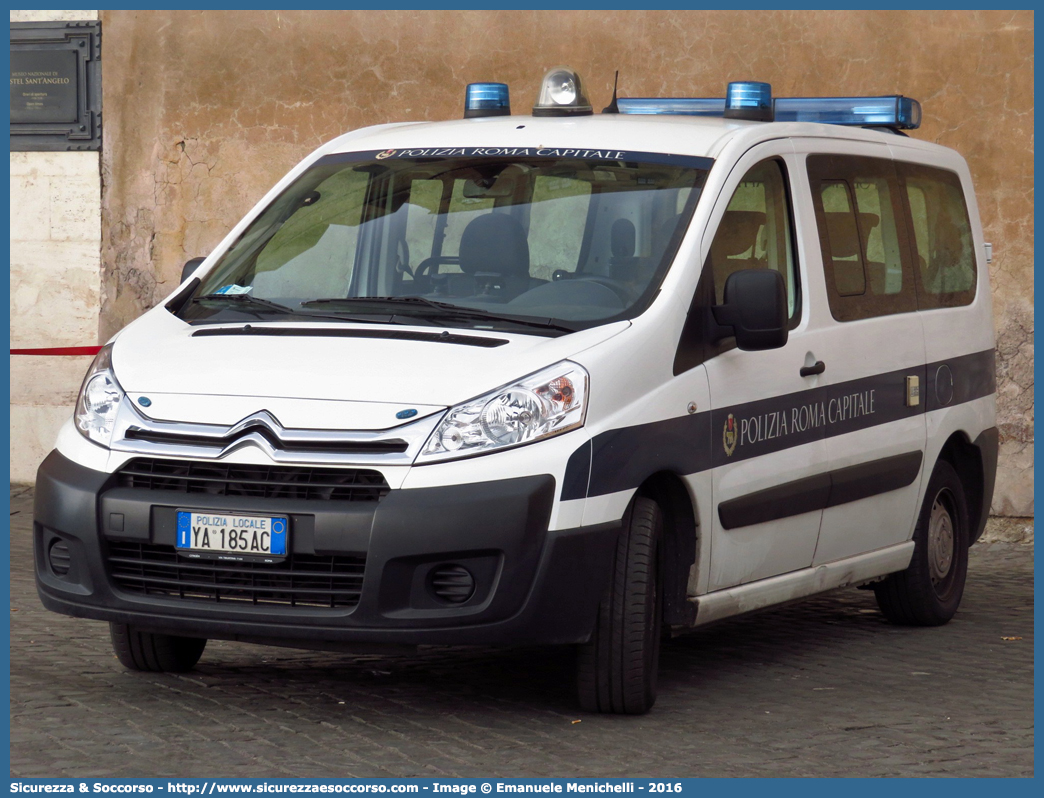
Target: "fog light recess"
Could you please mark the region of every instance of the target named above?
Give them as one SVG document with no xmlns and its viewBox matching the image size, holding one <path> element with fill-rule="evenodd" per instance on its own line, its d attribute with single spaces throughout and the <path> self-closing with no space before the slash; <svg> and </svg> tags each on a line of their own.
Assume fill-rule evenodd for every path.
<svg viewBox="0 0 1044 798">
<path fill-rule="evenodd" d="M 48 560 L 50 568 L 53 574 L 57 576 L 62 577 L 69 573 L 71 566 L 71 553 L 67 543 L 61 540 L 54 540 L 51 544 L 48 550 Z"/>
<path fill-rule="evenodd" d="M 470 571 L 462 566 L 453 564 L 445 564 L 434 567 L 429 576 L 429 588 L 433 595 L 446 602 L 453 604 L 462 604 L 471 598 L 475 591 L 475 580 Z"/>
</svg>

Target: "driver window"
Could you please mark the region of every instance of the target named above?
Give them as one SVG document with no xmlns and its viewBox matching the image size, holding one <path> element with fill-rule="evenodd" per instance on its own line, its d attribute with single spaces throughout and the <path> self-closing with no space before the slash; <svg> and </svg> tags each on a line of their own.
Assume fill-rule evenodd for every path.
<svg viewBox="0 0 1044 798">
<path fill-rule="evenodd" d="M 783 276 L 787 291 L 789 318 L 793 319 L 798 311 L 796 266 L 791 235 L 791 215 L 783 165 L 778 160 L 767 160 L 753 167 L 745 176 L 732 196 L 712 242 L 709 260 L 718 305 L 723 302 L 725 284 L 730 274 L 743 269 L 773 269 Z"/>
</svg>

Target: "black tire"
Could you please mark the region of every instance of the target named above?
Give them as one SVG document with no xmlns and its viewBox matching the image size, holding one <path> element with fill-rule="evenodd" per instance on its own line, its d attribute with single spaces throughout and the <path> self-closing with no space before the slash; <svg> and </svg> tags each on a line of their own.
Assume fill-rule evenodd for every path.
<svg viewBox="0 0 1044 798">
<path fill-rule="evenodd" d="M 933 471 L 918 518 L 914 536 L 915 547 L 911 563 L 905 571 L 893 574 L 873 587 L 877 602 L 887 620 L 900 625 L 933 626 L 945 624 L 955 615 L 961 600 L 967 576 L 969 537 L 969 516 L 963 484 L 950 463 L 940 460 Z"/>
<path fill-rule="evenodd" d="M 147 632 L 126 624 L 110 623 L 110 632 L 113 650 L 121 664 L 128 669 L 136 671 L 153 672 L 189 672 L 199 660 L 207 643 L 206 639 L 193 638 Z"/>
<path fill-rule="evenodd" d="M 577 682 L 579 702 L 584 711 L 623 714 L 644 714 L 655 702 L 661 631 L 661 604 L 658 575 L 658 543 L 661 535 L 662 517 L 659 505 L 647 498 L 637 496 L 627 517 L 617 545 L 610 583 L 600 603 L 597 621 L 591 640 L 579 647 L 577 659 Z"/>
</svg>

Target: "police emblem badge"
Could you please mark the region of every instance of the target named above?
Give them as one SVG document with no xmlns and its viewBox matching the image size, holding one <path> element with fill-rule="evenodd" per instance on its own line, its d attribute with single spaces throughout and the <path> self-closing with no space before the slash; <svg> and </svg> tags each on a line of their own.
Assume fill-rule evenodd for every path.
<svg viewBox="0 0 1044 798">
<path fill-rule="evenodd" d="M 738 441 L 736 422 L 734 415 L 730 413 L 726 420 L 723 433 L 723 444 L 726 455 L 731 457 L 735 450 Z"/>
</svg>

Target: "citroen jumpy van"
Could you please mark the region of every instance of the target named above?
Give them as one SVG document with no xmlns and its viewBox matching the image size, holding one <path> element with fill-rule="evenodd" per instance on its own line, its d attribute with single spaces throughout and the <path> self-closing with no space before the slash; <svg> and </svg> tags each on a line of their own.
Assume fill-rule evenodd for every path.
<svg viewBox="0 0 1044 798">
<path fill-rule="evenodd" d="M 968 166 L 956 152 L 903 135 L 919 123 L 919 105 L 905 97 L 772 99 L 767 84 L 731 83 L 725 99 L 620 99 L 595 116 L 576 73 L 562 67 L 547 74 L 532 116 L 511 116 L 503 84 L 471 84 L 465 120 L 380 126 L 352 132 L 318 149 L 278 183 L 164 303 L 135 321 L 102 348 L 85 379 L 77 407 L 38 474 L 34 530 L 37 581 L 46 608 L 110 623 L 114 652 L 130 670 L 175 671 L 193 668 L 209 638 L 331 649 L 379 645 L 574 644 L 580 704 L 591 711 L 641 713 L 654 703 L 660 636 L 845 585 L 871 585 L 884 616 L 900 624 L 941 625 L 955 614 L 965 585 L 969 547 L 984 530 L 996 471 L 994 343 L 987 255 Z"/>
</svg>

